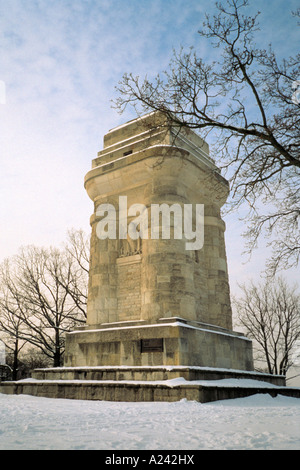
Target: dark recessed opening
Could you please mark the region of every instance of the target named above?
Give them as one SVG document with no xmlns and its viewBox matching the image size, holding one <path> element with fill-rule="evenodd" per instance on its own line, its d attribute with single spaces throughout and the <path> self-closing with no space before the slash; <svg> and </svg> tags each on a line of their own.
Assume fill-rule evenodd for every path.
<svg viewBox="0 0 300 470">
<path fill-rule="evenodd" d="M 154 338 L 150 339 L 141 339 L 141 353 L 150 352 L 163 352 L 163 338 Z"/>
<path fill-rule="evenodd" d="M 123 156 L 126 156 L 132 154 L 132 150 L 130 150 L 125 152 L 124 151 Z"/>
</svg>

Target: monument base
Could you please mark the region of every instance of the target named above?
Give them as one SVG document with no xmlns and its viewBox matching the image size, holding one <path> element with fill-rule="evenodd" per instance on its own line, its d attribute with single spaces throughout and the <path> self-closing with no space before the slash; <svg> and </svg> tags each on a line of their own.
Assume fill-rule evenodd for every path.
<svg viewBox="0 0 300 470">
<path fill-rule="evenodd" d="M 253 371 L 252 348 L 252 342 L 241 333 L 234 332 L 223 328 L 198 322 L 187 321 L 181 318 L 174 317 L 160 319 L 158 323 L 150 324 L 142 321 L 102 324 L 94 327 L 90 326 L 67 334 L 66 341 L 65 367 L 84 366 L 194 366 L 246 370 Z"/>
<path fill-rule="evenodd" d="M 55 398 L 133 402 L 140 401 L 177 401 L 184 399 L 202 402 L 238 398 L 260 393 L 267 393 L 272 396 L 281 395 L 300 397 L 300 389 L 285 386 L 285 377 L 254 372 L 252 361 L 252 343 L 241 334 L 218 327 L 197 322 L 192 322 L 177 318 L 164 318 L 157 323 L 135 322 L 101 325 L 97 328 L 87 327 L 68 334 L 65 366 L 61 367 L 33 370 L 32 378 L 13 382 L 1 382 L 0 393 L 13 394 L 26 394 L 43 397 Z"/>
<path fill-rule="evenodd" d="M 14 382 L 4 382 L 0 384 L 0 393 L 11 394 L 24 394 L 42 397 L 71 399 L 133 402 L 144 401 L 150 402 L 161 401 L 168 401 L 172 402 L 185 399 L 204 403 L 219 400 L 239 398 L 257 394 L 267 393 L 272 396 L 283 395 L 300 398 L 300 388 L 285 387 L 285 377 L 254 372 L 209 368 L 176 366 L 142 367 L 118 367 L 65 367 L 45 369 L 35 369 L 32 379 L 27 379 Z"/>
</svg>

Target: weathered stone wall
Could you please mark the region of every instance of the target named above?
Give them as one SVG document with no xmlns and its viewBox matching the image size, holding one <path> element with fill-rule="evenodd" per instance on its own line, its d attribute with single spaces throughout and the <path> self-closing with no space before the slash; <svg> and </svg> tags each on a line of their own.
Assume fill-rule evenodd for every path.
<svg viewBox="0 0 300 470">
<path fill-rule="evenodd" d="M 85 177 L 85 187 L 89 196 L 94 202 L 94 213 L 91 218 L 91 251 L 86 331 L 67 334 L 65 366 L 126 365 L 136 366 L 181 365 L 233 368 L 245 370 L 252 370 L 252 344 L 246 338 L 231 331 L 232 319 L 224 235 L 225 225 L 220 215 L 220 210 L 228 197 L 228 183 L 220 174 L 209 154 L 208 145 L 192 131 L 179 132 L 172 127 L 161 127 L 160 115 L 154 114 L 138 119 L 110 131 L 104 138 L 104 148 L 92 163 L 92 168 Z M 171 219 L 171 236 L 167 239 L 162 238 L 162 232 L 156 240 L 152 235 L 151 209 L 154 204 L 178 205 L 184 209 L 186 203 L 194 207 L 198 204 L 204 205 L 204 245 L 188 251 L 185 237 L 174 239 L 174 223 Z M 148 238 L 134 240 L 130 237 L 120 237 L 118 229 L 122 211 L 119 207 L 120 196 L 126 196 L 127 209 L 133 204 L 142 204 L 148 221 Z M 116 238 L 100 240 L 97 230 L 98 224 L 101 219 L 98 209 L 101 204 L 110 204 L 114 207 L 117 227 Z M 144 349 L 147 343 L 154 345 L 156 338 L 162 345 L 151 350 Z M 163 223 L 159 220 L 157 228 L 161 232 Z"/>
<path fill-rule="evenodd" d="M 223 329 L 218 329 L 205 325 L 184 323 L 173 318 L 169 318 L 157 324 L 137 323 L 133 326 L 127 326 L 126 323 L 107 325 L 101 329 L 73 332 L 67 336 L 65 366 L 118 366 L 122 365 L 133 366 L 183 365 L 248 370 L 253 370 L 252 353 L 252 343 L 240 333 L 236 333 Z M 161 348 L 145 351 L 141 347 L 144 340 L 152 341 L 161 338 Z"/>
<path fill-rule="evenodd" d="M 141 255 L 132 255 L 119 258 L 117 260 L 118 281 L 117 294 L 117 305 L 119 321 L 125 321 L 130 318 L 132 320 L 139 320 L 141 315 Z"/>
<path fill-rule="evenodd" d="M 95 205 L 95 213 L 91 220 L 92 226 L 90 281 L 88 308 L 88 324 L 93 325 L 128 320 L 143 319 L 151 323 L 162 317 L 179 316 L 195 321 L 202 321 L 228 328 L 232 327 L 227 267 L 224 238 L 225 225 L 220 216 L 220 208 L 224 203 L 228 194 L 228 184 L 219 174 L 217 169 L 207 153 L 208 147 L 197 135 L 189 133 L 177 146 L 172 145 L 171 130 L 151 129 L 151 122 L 146 120 L 142 126 L 136 121 L 111 131 L 104 138 L 105 146 L 93 163 L 93 169 L 86 175 L 85 186 Z M 118 197 L 125 195 L 128 199 L 128 207 L 135 203 L 144 204 L 150 212 L 151 204 L 204 204 L 205 216 L 205 234 L 204 247 L 196 252 L 185 250 L 186 240 L 151 239 L 149 226 L 149 239 L 139 241 L 139 246 L 125 248 L 126 241 L 114 240 L 98 240 L 96 232 L 98 219 L 96 215 L 97 207 L 103 203 L 111 203 L 118 209 Z M 140 270 L 128 264 L 127 275 L 124 268 L 125 258 L 137 253 L 141 254 Z M 130 310 L 130 298 L 133 304 Z"/>
</svg>

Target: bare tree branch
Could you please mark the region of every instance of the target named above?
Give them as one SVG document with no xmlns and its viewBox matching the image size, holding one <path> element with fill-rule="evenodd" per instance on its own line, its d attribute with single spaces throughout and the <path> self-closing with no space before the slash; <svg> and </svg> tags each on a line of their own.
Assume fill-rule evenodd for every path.
<svg viewBox="0 0 300 470">
<path fill-rule="evenodd" d="M 279 61 L 271 47 L 267 50 L 256 48 L 254 41 L 259 26 L 258 22 L 259 12 L 253 16 L 244 15 L 243 10 L 247 8 L 248 0 L 228 0 L 217 4 L 216 14 L 211 18 L 207 15 L 199 34 L 214 47 L 218 48 L 218 59 L 207 64 L 194 50 L 174 52 L 167 71 L 157 75 L 152 81 L 125 73 L 117 88 L 118 96 L 113 105 L 122 113 L 127 106 L 132 106 L 140 116 L 141 112 L 158 111 L 167 117 L 166 122 L 198 131 L 204 139 L 211 137 L 213 153 L 219 167 L 225 171 L 232 188 L 232 198 L 229 205 L 231 210 L 238 210 L 241 205 L 248 206 L 249 211 L 246 217 L 249 229 L 245 234 L 250 240 L 249 246 L 253 249 L 258 238 L 267 226 L 267 221 L 277 217 L 276 227 L 282 226 L 276 233 L 271 230 L 276 226 L 270 224 L 267 232 L 270 237 L 276 236 L 277 243 L 273 244 L 273 262 L 269 268 L 273 271 L 285 266 L 289 255 L 289 266 L 296 266 L 299 258 L 299 232 L 296 222 L 292 224 L 293 229 L 286 233 L 285 226 L 290 223 L 290 211 L 299 221 L 300 207 L 298 194 L 299 188 L 300 160 L 299 155 L 300 129 L 300 94 L 294 88 L 300 85 L 300 55 Z M 282 244 L 291 249 L 282 255 Z M 298 10 L 293 16 L 299 16 Z"/>
<path fill-rule="evenodd" d="M 237 312 L 240 324 L 244 327 L 249 337 L 253 339 L 258 346 L 258 359 L 263 360 L 267 363 L 268 373 L 275 374 L 285 375 L 292 364 L 292 354 L 297 343 L 300 337 L 300 295 L 297 291 L 296 286 L 289 287 L 282 277 L 272 281 L 267 281 L 261 285 L 257 285 L 252 282 L 247 287 L 246 285 L 240 286 L 242 293 L 241 297 L 233 301 Z"/>
</svg>

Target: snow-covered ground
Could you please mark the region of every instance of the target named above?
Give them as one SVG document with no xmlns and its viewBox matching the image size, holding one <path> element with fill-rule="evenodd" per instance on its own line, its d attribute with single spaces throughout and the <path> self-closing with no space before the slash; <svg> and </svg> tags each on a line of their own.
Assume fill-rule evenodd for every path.
<svg viewBox="0 0 300 470">
<path fill-rule="evenodd" d="M 224 449 L 243 450 L 300 450 L 300 399 L 281 396 L 274 398 L 267 394 L 260 394 L 245 398 L 203 404 L 184 400 L 171 403 L 162 402 L 128 403 L 123 402 L 89 401 L 42 398 L 25 395 L 8 395 L 0 394 L 0 450 L 55 450 L 96 449 L 114 450 L 195 450 L 199 449 L 216 450 Z"/>
</svg>

